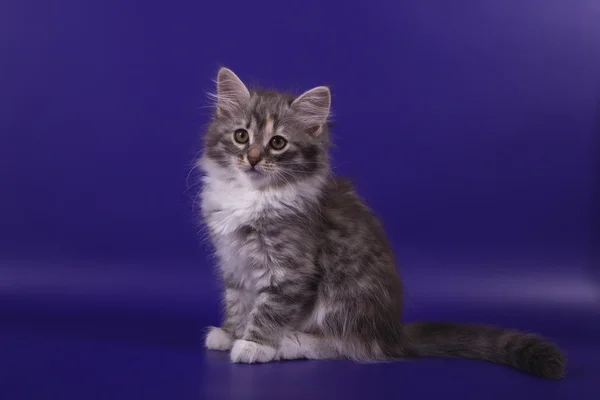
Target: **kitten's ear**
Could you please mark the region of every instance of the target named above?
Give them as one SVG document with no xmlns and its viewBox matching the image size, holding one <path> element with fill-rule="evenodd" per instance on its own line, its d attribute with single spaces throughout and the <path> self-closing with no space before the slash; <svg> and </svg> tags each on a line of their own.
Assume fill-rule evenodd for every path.
<svg viewBox="0 0 600 400">
<path fill-rule="evenodd" d="M 244 84 L 233 71 L 227 68 L 223 67 L 218 71 L 217 78 L 217 113 L 220 115 L 230 115 L 244 106 L 250 99 L 250 92 Z"/>
<path fill-rule="evenodd" d="M 290 106 L 295 113 L 302 124 L 306 126 L 308 132 L 314 135 L 318 135 L 323 131 L 323 127 L 327 122 L 330 113 L 331 99 L 331 94 L 329 88 L 324 86 L 319 86 L 304 93 L 295 99 Z"/>
</svg>

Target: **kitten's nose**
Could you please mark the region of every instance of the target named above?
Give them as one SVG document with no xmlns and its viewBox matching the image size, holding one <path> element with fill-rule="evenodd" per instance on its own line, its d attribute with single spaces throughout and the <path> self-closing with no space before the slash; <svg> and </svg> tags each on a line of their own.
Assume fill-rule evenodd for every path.
<svg viewBox="0 0 600 400">
<path fill-rule="evenodd" d="M 252 148 L 248 151 L 247 156 L 248 160 L 251 166 L 253 167 L 261 160 L 261 156 L 260 151 L 258 148 Z"/>
</svg>

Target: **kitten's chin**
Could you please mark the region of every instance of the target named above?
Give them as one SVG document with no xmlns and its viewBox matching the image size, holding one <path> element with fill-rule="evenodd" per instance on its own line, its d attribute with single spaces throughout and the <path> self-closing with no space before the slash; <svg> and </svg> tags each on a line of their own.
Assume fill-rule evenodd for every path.
<svg viewBox="0 0 600 400">
<path fill-rule="evenodd" d="M 242 178 L 250 185 L 257 188 L 261 188 L 267 186 L 270 182 L 270 177 L 266 174 L 257 170 L 253 169 L 249 169 L 247 170 L 241 171 Z"/>
<path fill-rule="evenodd" d="M 243 172 L 251 179 L 260 179 L 265 177 L 265 175 L 259 171 L 255 169 L 249 169 Z"/>
</svg>

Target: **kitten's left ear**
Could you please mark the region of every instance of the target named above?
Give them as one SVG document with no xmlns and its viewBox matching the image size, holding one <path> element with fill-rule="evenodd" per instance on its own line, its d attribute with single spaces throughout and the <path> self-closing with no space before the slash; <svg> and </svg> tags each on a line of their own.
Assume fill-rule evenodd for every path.
<svg viewBox="0 0 600 400">
<path fill-rule="evenodd" d="M 330 113 L 331 99 L 331 94 L 329 88 L 324 86 L 319 86 L 304 93 L 295 99 L 292 103 L 290 107 L 295 113 L 300 121 L 306 128 L 308 132 L 314 135 L 318 135 L 323 131 L 323 127 L 327 122 Z"/>
<path fill-rule="evenodd" d="M 228 68 L 222 67 L 217 74 L 217 112 L 221 115 L 230 115 L 241 108 L 249 102 L 251 96 L 249 90 L 235 73 Z"/>
</svg>

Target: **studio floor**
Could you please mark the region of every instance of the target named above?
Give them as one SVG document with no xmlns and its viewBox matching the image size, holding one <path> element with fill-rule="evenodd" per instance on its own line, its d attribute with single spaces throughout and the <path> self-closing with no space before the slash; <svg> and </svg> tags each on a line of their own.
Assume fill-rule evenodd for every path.
<svg viewBox="0 0 600 400">
<path fill-rule="evenodd" d="M 477 272 L 475 264 L 459 267 L 439 260 L 415 257 L 404 273 L 407 292 L 405 320 L 434 319 L 491 323 L 539 332 L 554 340 L 565 349 L 569 360 L 567 377 L 561 381 L 546 381 L 526 375 L 506 367 L 478 361 L 451 359 L 423 359 L 380 364 L 358 364 L 347 361 L 298 361 L 249 366 L 229 364 L 227 353 L 207 351 L 202 347 L 205 327 L 219 322 L 218 289 L 209 265 L 173 264 L 176 274 L 170 274 L 166 262 L 142 263 L 107 263 L 84 261 L 45 261 L 3 260 L 0 269 L 0 353 L 2 357 L 0 376 L 2 399 L 249 399 L 384 399 L 388 398 L 424 399 L 455 395 L 475 399 L 598 399 L 600 392 L 600 312 L 597 287 L 587 274 L 583 260 L 571 260 L 568 268 L 559 268 L 562 261 L 503 261 Z M 528 268 L 518 268 L 527 262 Z"/>
</svg>

